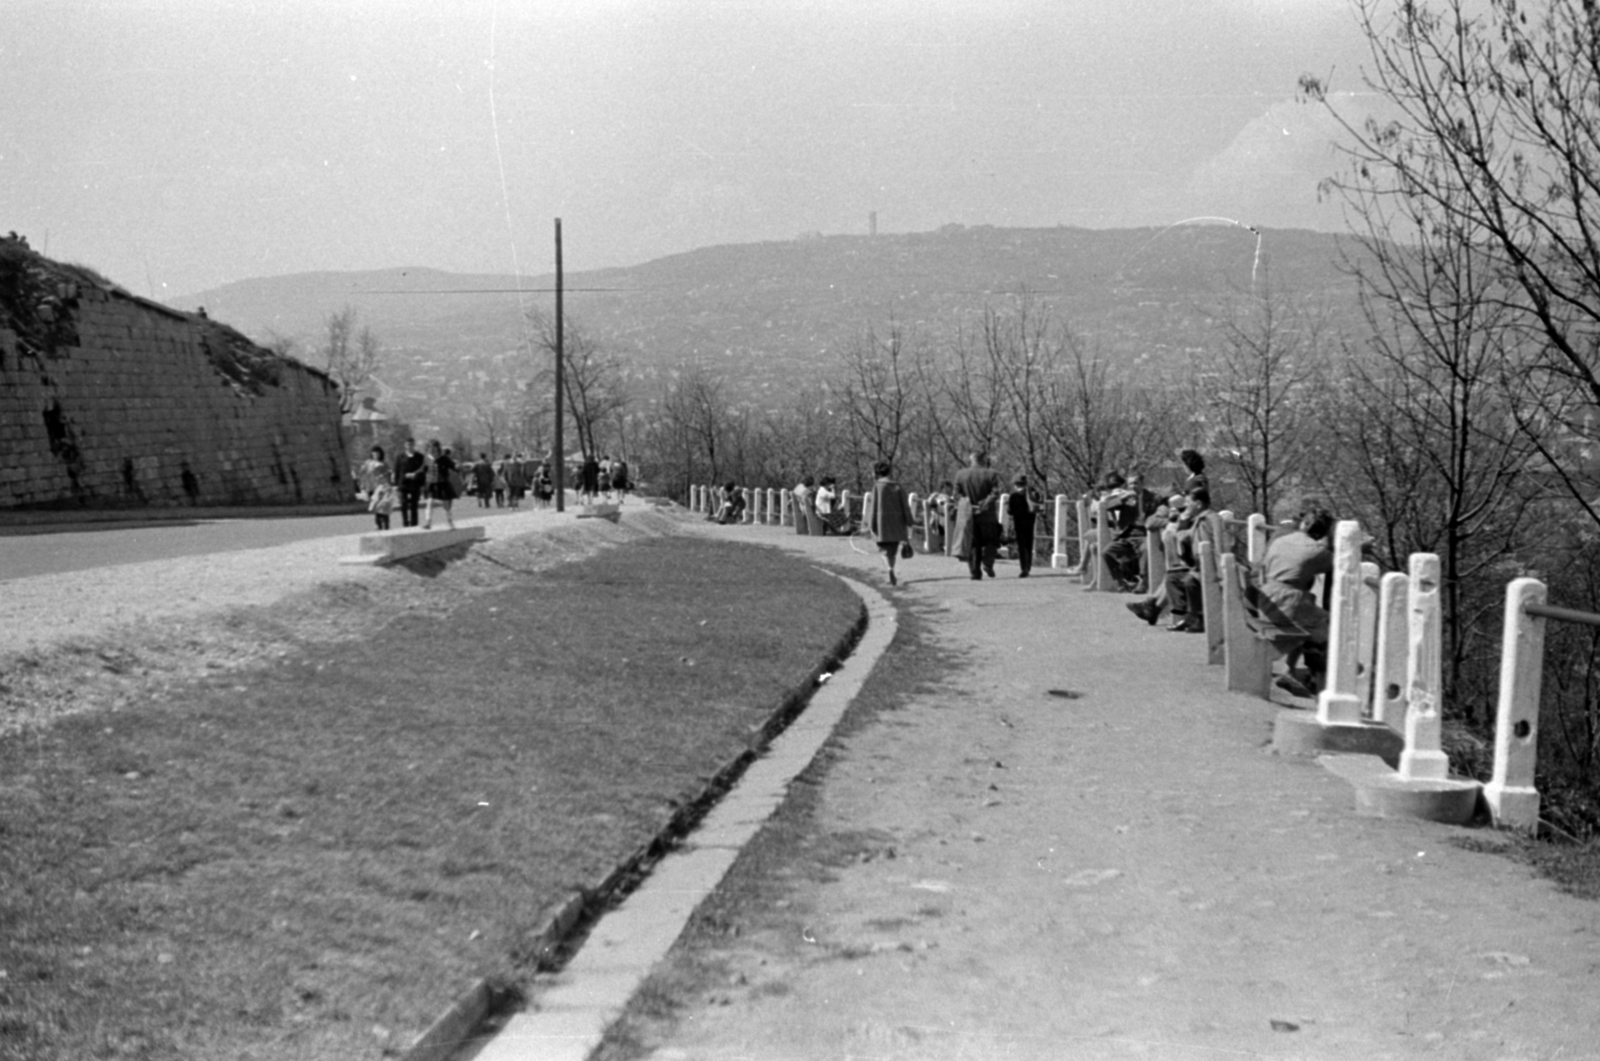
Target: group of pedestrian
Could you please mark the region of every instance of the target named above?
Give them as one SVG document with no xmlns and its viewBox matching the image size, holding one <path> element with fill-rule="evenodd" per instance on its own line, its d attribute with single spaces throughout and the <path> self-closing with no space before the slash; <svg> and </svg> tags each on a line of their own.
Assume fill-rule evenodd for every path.
<svg viewBox="0 0 1600 1061">
<path fill-rule="evenodd" d="M 953 554 L 966 562 L 970 579 L 997 578 L 995 564 L 1003 539 L 1004 519 L 1010 520 L 1019 562 L 1019 577 L 1030 577 L 1035 550 L 1035 531 L 1043 500 L 1037 489 L 1029 484 L 1026 475 L 1015 475 L 1008 490 L 1003 477 L 992 468 L 989 456 L 981 451 L 970 453 L 968 466 L 935 495 L 945 507 L 954 506 Z"/>
<path fill-rule="evenodd" d="M 539 461 L 521 452 L 505 454 L 500 460 L 491 460 L 486 452 L 480 452 L 479 458 L 471 467 L 471 486 L 480 508 L 499 507 L 520 508 L 523 498 L 531 494 L 541 506 L 548 505 L 554 494 L 549 459 Z"/>
<path fill-rule="evenodd" d="M 597 455 L 591 452 L 585 454 L 578 468 L 577 482 L 580 503 L 592 504 L 600 500 L 615 501 L 620 505 L 634 486 L 626 459 L 614 458 L 608 454 Z"/>
<path fill-rule="evenodd" d="M 402 527 L 430 527 L 436 505 L 443 511 L 448 526 L 454 529 L 452 504 L 461 491 L 460 474 L 452 452 L 436 439 L 429 441 L 425 451 L 418 451 L 415 439 L 407 438 L 402 452 L 390 468 L 382 445 L 373 445 L 358 474 L 358 483 L 368 500 L 368 510 L 374 515 L 376 530 L 389 530 L 392 511 L 397 507 L 401 510 Z"/>
<path fill-rule="evenodd" d="M 1043 499 L 1022 474 L 1014 477 L 1008 490 L 1002 476 L 991 467 L 987 453 L 972 452 L 968 466 L 929 495 L 924 517 L 940 530 L 941 551 L 945 516 L 953 514 L 953 554 L 967 565 L 970 579 L 997 578 L 995 565 L 1002 542 L 1002 511 L 1012 525 L 1022 578 L 1030 576 L 1035 547 L 1034 534 Z M 913 517 L 905 489 L 892 477 L 892 466 L 881 460 L 874 466 L 875 481 L 865 521 L 884 561 L 890 585 L 898 585 L 896 561 L 915 555 L 911 544 Z"/>
<path fill-rule="evenodd" d="M 797 533 L 824 535 L 849 535 L 855 532 L 856 524 L 834 476 L 825 474 L 818 479 L 807 474 L 793 490 Z"/>
</svg>

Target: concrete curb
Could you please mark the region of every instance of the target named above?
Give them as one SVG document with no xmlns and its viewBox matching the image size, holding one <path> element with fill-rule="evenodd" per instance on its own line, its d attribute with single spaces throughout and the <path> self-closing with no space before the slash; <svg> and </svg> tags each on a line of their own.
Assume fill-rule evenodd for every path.
<svg viewBox="0 0 1600 1061">
<path fill-rule="evenodd" d="M 339 558 L 340 564 L 387 564 L 462 544 L 468 544 L 488 539 L 486 528 L 481 525 L 431 529 L 407 528 L 361 535 L 358 541 L 358 554 Z"/>
<path fill-rule="evenodd" d="M 806 681 L 786 695 L 765 722 L 751 733 L 749 746 L 710 777 L 697 796 L 679 808 L 657 832 L 591 887 L 573 893 L 555 906 L 515 955 L 518 965 L 549 972 L 564 963 L 568 949 L 606 908 L 622 897 L 707 813 L 771 742 L 801 714 L 821 680 L 852 654 L 866 627 L 869 609 L 863 600 L 853 623 L 811 671 Z M 444 1061 L 466 1041 L 478 1035 L 491 1019 L 520 998 L 520 992 L 488 976 L 472 983 L 400 1056 L 401 1061 Z"/>
</svg>

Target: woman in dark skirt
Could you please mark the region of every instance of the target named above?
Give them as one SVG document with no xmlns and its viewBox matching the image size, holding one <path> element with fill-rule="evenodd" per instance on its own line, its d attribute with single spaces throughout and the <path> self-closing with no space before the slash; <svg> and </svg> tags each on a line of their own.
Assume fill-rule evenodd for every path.
<svg viewBox="0 0 1600 1061">
<path fill-rule="evenodd" d="M 453 483 L 453 475 L 456 466 L 453 457 L 448 453 L 442 451 L 440 442 L 436 439 L 429 441 L 427 449 L 427 474 L 426 483 L 427 505 L 423 526 L 424 530 L 431 527 L 432 512 L 436 502 L 442 506 L 449 529 L 455 529 L 451 508 L 456 495 Z"/>
<path fill-rule="evenodd" d="M 912 515 L 907 496 L 902 486 L 892 478 L 892 467 L 889 461 L 879 460 L 874 465 L 875 480 L 868 517 L 871 532 L 885 563 L 889 585 L 897 585 L 896 562 L 901 556 L 910 554 Z"/>
</svg>

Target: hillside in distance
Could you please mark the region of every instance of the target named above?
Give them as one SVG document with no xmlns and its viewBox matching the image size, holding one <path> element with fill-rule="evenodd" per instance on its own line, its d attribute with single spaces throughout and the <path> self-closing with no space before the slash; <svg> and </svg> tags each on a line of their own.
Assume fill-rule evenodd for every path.
<svg viewBox="0 0 1600 1061">
<path fill-rule="evenodd" d="M 710 247 L 629 267 L 565 274 L 566 316 L 628 366 L 629 386 L 646 402 L 675 369 L 696 362 L 724 377 L 729 398 L 775 407 L 797 389 L 839 376 L 839 353 L 872 326 L 882 335 L 891 319 L 928 344 L 942 344 L 985 308 L 1013 305 L 1021 292 L 1065 321 L 1090 349 L 1108 358 L 1161 366 L 1187 363 L 1188 352 L 1205 344 L 1214 317 L 1265 283 L 1286 299 L 1328 309 L 1336 322 L 1354 322 L 1354 283 L 1339 267 L 1340 237 L 1302 230 L 1250 230 L 1230 224 L 1195 224 L 1162 229 L 1091 230 L 1078 228 L 1018 229 L 951 225 L 930 233 L 866 236 L 816 236 L 788 241 Z M 326 316 L 349 304 L 383 341 L 382 404 L 422 423 L 468 423 L 474 405 L 508 398 L 545 358 L 530 351 L 522 323 L 525 310 L 553 311 L 553 274 L 518 278 L 410 268 L 352 273 L 311 273 L 243 281 L 173 301 L 181 309 L 199 308 L 262 342 L 276 336 L 297 338 L 301 358 L 314 363 Z"/>
</svg>

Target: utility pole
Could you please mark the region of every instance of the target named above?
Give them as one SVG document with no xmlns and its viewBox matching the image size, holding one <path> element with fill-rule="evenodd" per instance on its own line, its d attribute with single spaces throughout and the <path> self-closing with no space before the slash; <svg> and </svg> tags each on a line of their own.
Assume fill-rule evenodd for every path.
<svg viewBox="0 0 1600 1061">
<path fill-rule="evenodd" d="M 557 513 L 564 512 L 565 469 L 563 430 L 564 369 L 562 231 L 559 217 L 555 222 L 555 408 L 552 470 Z"/>
</svg>

